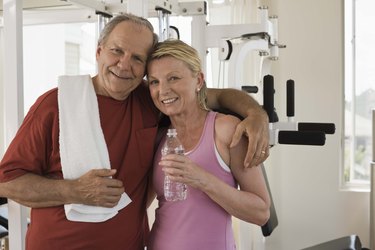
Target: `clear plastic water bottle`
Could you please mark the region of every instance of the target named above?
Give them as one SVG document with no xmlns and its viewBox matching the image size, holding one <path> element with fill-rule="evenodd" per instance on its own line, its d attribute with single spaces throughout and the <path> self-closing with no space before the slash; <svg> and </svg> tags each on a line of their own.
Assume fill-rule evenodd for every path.
<svg viewBox="0 0 375 250">
<path fill-rule="evenodd" d="M 181 183 L 172 181 L 170 180 L 169 176 L 165 175 L 164 182 L 164 195 L 166 200 L 169 201 L 174 201 L 185 200 L 187 196 L 187 188 L 186 184 Z M 184 153 L 184 149 L 181 143 L 177 137 L 177 134 L 176 129 L 168 129 L 167 136 L 165 143 L 162 148 L 161 153 L 164 156 L 170 154 L 176 154 L 183 155 Z"/>
</svg>

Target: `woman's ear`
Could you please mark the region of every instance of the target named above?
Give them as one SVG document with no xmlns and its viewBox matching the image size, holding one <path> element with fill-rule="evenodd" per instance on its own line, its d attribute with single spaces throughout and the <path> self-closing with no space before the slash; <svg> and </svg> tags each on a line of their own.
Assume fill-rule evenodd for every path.
<svg viewBox="0 0 375 250">
<path fill-rule="evenodd" d="M 197 76 L 198 81 L 197 84 L 197 89 L 200 89 L 198 90 L 202 89 L 203 85 L 204 87 L 205 82 L 204 78 L 204 74 L 203 72 L 199 72 Z"/>
</svg>

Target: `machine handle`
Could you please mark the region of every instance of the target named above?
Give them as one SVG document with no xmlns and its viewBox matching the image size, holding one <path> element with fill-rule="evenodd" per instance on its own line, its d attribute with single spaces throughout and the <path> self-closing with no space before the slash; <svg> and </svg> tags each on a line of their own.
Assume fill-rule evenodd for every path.
<svg viewBox="0 0 375 250">
<path fill-rule="evenodd" d="M 278 134 L 278 143 L 281 144 L 305 145 L 310 145 L 321 146 L 325 144 L 326 136 L 325 138 L 325 133 L 324 133 L 320 131 L 279 131 Z"/>
</svg>

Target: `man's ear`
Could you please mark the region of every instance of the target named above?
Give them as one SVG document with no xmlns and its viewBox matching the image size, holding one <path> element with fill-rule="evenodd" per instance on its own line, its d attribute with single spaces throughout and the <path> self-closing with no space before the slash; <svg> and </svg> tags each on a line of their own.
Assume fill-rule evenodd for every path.
<svg viewBox="0 0 375 250">
<path fill-rule="evenodd" d="M 97 60 L 99 56 L 102 51 L 102 46 L 100 45 L 98 45 L 96 49 L 96 58 Z"/>
</svg>

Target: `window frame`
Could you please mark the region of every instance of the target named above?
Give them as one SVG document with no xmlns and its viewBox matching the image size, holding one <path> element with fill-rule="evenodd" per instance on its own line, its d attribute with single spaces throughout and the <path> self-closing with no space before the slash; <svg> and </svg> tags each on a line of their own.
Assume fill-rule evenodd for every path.
<svg viewBox="0 0 375 250">
<path fill-rule="evenodd" d="M 349 180 L 345 177 L 348 170 L 346 167 L 346 152 L 347 148 L 346 144 L 347 136 L 346 132 L 347 120 L 346 104 L 346 90 L 349 86 L 351 89 L 351 111 L 356 110 L 356 89 L 357 79 L 356 74 L 357 68 L 357 41 L 356 37 L 357 33 L 356 27 L 357 17 L 357 12 L 356 2 L 359 0 L 344 0 L 344 75 L 344 84 L 342 110 L 343 118 L 342 122 L 343 126 L 342 133 L 342 144 L 341 174 L 340 172 L 341 180 L 341 190 L 358 191 L 370 192 L 370 181 L 362 180 L 353 178 L 355 169 L 355 153 L 356 131 L 355 133 L 356 125 L 356 112 L 350 112 L 350 124 L 349 128 L 351 128 L 350 135 L 351 137 L 349 149 L 350 153 Z"/>
</svg>

